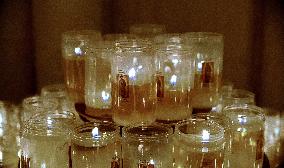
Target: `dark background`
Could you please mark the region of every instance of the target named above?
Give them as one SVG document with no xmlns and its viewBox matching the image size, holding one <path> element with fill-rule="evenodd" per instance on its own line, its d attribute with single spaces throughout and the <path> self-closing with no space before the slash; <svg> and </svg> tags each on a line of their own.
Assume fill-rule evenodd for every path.
<svg viewBox="0 0 284 168">
<path fill-rule="evenodd" d="M 284 106 L 284 37 L 283 30 L 284 25 L 283 2 L 279 0 L 247 0 L 243 1 L 233 0 L 116 0 L 0 0 L 0 99 L 20 102 L 24 97 L 34 94 L 39 91 L 42 86 L 55 83 L 63 82 L 63 76 L 61 62 L 61 52 L 60 43 L 61 33 L 68 30 L 89 29 L 96 29 L 104 33 L 116 33 L 127 32 L 130 25 L 137 23 L 154 23 L 166 25 L 168 32 L 210 31 L 224 34 L 225 40 L 223 76 L 225 80 L 233 82 L 235 87 L 249 90 L 256 93 L 257 105 L 282 110 Z"/>
</svg>

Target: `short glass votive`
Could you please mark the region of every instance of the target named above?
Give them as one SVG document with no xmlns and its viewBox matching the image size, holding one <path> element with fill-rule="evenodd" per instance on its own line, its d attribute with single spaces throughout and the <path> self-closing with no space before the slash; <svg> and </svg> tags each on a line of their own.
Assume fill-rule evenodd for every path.
<svg viewBox="0 0 284 168">
<path fill-rule="evenodd" d="M 75 168 L 108 168 L 106 167 L 115 168 L 122 168 L 121 151 L 121 146 L 119 132 L 119 128 L 111 123 L 105 122 L 98 122 L 96 123 L 86 123 L 75 128 L 72 138 L 72 167 Z"/>
<path fill-rule="evenodd" d="M 228 155 L 229 165 L 232 167 L 238 167 L 242 168 L 253 167 L 261 168 L 262 167 L 264 151 L 264 122 L 265 118 L 264 116 L 263 109 L 259 107 L 252 105 L 231 105 L 233 106 L 228 106 L 223 109 L 223 114 L 228 117 L 231 121 L 230 129 L 232 133 L 230 140 L 230 152 Z"/>
<path fill-rule="evenodd" d="M 78 31 L 71 31 L 63 33 L 62 38 L 62 51 L 64 70 L 65 83 L 66 87 L 70 100 L 74 103 L 76 111 L 80 114 L 85 112 L 85 99 L 84 101 L 85 95 L 85 59 L 86 51 L 90 48 L 95 45 L 96 41 L 101 40 L 101 33 L 95 30 L 82 30 Z"/>
<path fill-rule="evenodd" d="M 28 97 L 23 100 L 22 103 L 22 107 L 21 118 L 22 122 L 26 121 L 32 117 L 32 116 L 37 114 L 40 113 L 44 113 L 48 111 L 53 111 L 57 110 L 58 106 L 58 102 L 57 100 L 53 98 L 43 99 L 43 97 L 37 96 L 31 96 L 33 97 Z"/>
<path fill-rule="evenodd" d="M 130 168 L 158 168 L 171 167 L 172 163 L 170 159 L 171 153 L 170 144 L 169 140 L 172 135 L 172 128 L 168 126 L 156 124 L 145 126 L 129 126 L 123 128 L 123 136 L 122 134 L 123 140 L 123 167 Z"/>
<path fill-rule="evenodd" d="M 86 57 L 86 64 L 85 69 L 86 67 L 85 78 L 85 98 L 86 110 L 84 114 L 90 121 L 94 119 L 108 121 L 112 121 L 113 112 L 112 111 L 112 100 L 113 102 L 112 93 L 112 82 L 111 84 L 112 76 L 112 68 L 112 63 L 111 65 L 112 60 L 114 51 L 114 42 L 105 42 L 101 41 L 95 46 L 87 52 Z"/>
<path fill-rule="evenodd" d="M 187 167 L 195 168 L 206 167 L 219 168 L 223 168 L 224 158 L 225 139 L 224 136 L 224 128 L 219 124 L 213 120 L 196 117 L 191 119 L 186 120 L 179 122 L 176 126 L 175 135 L 173 139 L 173 147 L 172 151 L 173 155 L 173 167 L 180 168 L 189 168 Z"/>
<path fill-rule="evenodd" d="M 135 124 L 150 124 L 155 121 L 156 95 L 156 83 L 154 79 L 154 75 L 155 71 L 154 66 L 154 59 L 152 51 L 151 45 L 148 41 L 134 40 L 128 40 L 126 41 L 120 41 L 116 49 L 115 54 L 112 60 L 112 97 L 113 119 L 118 125 L 125 126 Z"/>
<path fill-rule="evenodd" d="M 157 97 L 156 120 L 158 122 L 172 124 L 190 117 L 192 112 L 191 100 L 189 96 L 189 93 L 193 87 L 194 83 L 194 57 L 190 54 L 192 54 L 190 48 L 185 45 L 180 41 L 176 41 L 179 37 L 178 34 L 166 35 L 162 35 L 155 37 L 156 41 L 154 41 L 161 44 L 155 44 L 155 57 L 156 75 L 155 73 L 157 92 Z"/>
<path fill-rule="evenodd" d="M 19 166 L 24 168 L 43 167 L 52 167 L 69 168 L 70 164 L 70 148 L 71 134 L 72 128 L 74 124 L 75 118 L 74 114 L 65 112 L 61 113 L 55 112 L 51 112 L 38 114 L 26 121 L 21 129 L 21 150 L 19 154 Z"/>
<path fill-rule="evenodd" d="M 195 67 L 194 88 L 190 93 L 190 97 L 192 97 L 193 114 L 201 112 L 209 112 L 218 104 L 219 100 L 219 92 L 221 85 L 222 74 L 223 64 L 223 34 L 204 32 L 191 32 L 183 34 L 185 39 L 186 39 L 186 43 L 192 48 L 193 54 L 195 58 Z"/>
</svg>

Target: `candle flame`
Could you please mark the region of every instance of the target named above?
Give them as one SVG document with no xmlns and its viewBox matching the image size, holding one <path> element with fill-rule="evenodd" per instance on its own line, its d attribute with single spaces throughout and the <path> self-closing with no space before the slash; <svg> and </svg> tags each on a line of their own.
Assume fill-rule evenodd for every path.
<svg viewBox="0 0 284 168">
<path fill-rule="evenodd" d="M 92 134 L 93 138 L 98 139 L 100 138 L 99 131 L 98 127 L 94 127 L 92 131 Z"/>
<path fill-rule="evenodd" d="M 83 52 L 82 52 L 81 48 L 77 47 L 74 49 L 75 54 L 80 56 L 80 54 L 81 56 Z"/>
<path fill-rule="evenodd" d="M 102 91 L 102 97 L 104 101 L 106 101 L 110 98 L 110 94 L 105 91 Z"/>
<path fill-rule="evenodd" d="M 134 68 L 132 68 L 130 69 L 128 74 L 130 79 L 134 80 L 136 76 L 136 72 Z"/>
<path fill-rule="evenodd" d="M 210 133 L 206 130 L 202 130 L 202 142 L 208 142 L 210 138 Z"/>
<path fill-rule="evenodd" d="M 177 77 L 176 75 L 172 75 L 171 79 L 170 80 L 171 85 L 176 85 Z"/>
</svg>

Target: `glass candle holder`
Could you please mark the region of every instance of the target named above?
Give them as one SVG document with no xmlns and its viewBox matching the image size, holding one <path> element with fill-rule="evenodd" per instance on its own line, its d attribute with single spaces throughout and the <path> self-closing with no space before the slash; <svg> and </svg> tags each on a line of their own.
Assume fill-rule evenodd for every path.
<svg viewBox="0 0 284 168">
<path fill-rule="evenodd" d="M 38 114 L 34 116 L 30 119 L 24 123 L 23 127 L 21 130 L 21 149 L 19 161 L 19 166 L 24 168 L 37 167 L 54 167 L 69 168 L 70 164 L 70 142 L 71 138 L 70 136 L 72 128 L 75 118 L 73 113 L 66 113 L 68 112 L 60 113 L 50 112 L 48 113 Z"/>
<path fill-rule="evenodd" d="M 109 167 L 114 168 L 121 168 L 122 161 L 121 158 L 121 146 L 119 134 L 119 128 L 112 124 L 107 122 L 99 122 L 95 123 L 86 123 L 75 128 L 74 134 L 72 138 L 72 167 L 75 168 L 83 168 L 81 167 L 96 168 L 98 167 L 105 168 Z"/>
<path fill-rule="evenodd" d="M 172 128 L 164 125 L 164 126 L 158 124 L 154 124 L 149 126 L 130 126 L 123 128 L 123 167 L 132 168 L 158 168 L 171 167 L 172 163 L 170 159 L 170 146 L 169 139 L 172 133 Z"/>
<path fill-rule="evenodd" d="M 179 122 L 176 126 L 175 135 L 173 141 L 173 167 L 177 167 L 186 168 L 190 167 L 193 168 L 207 167 L 218 168 L 222 168 L 224 161 L 224 147 L 225 143 L 224 134 L 224 128 L 219 124 L 213 120 L 209 119 L 199 118 L 198 117 Z"/>
<path fill-rule="evenodd" d="M 135 40 L 131 40 L 127 41 L 123 41 L 119 42 L 112 64 L 112 90 L 113 106 L 113 120 L 119 125 L 124 126 L 134 124 L 143 124 L 147 123 L 149 124 L 155 121 L 156 93 L 156 83 L 154 80 L 154 58 L 152 54 L 149 42 L 145 41 Z"/>
<path fill-rule="evenodd" d="M 193 50 L 193 54 L 195 58 L 195 68 L 194 89 L 189 93 L 192 98 L 193 114 L 201 112 L 208 112 L 212 110 L 212 107 L 214 107 L 218 104 L 219 96 L 219 91 L 221 83 L 222 76 L 223 58 L 223 35 L 215 33 L 199 32 L 191 32 L 184 35 L 188 45 L 191 46 Z"/>
<path fill-rule="evenodd" d="M 231 167 L 241 167 L 239 168 L 256 167 L 261 168 L 263 163 L 264 131 L 264 117 L 263 110 L 257 106 L 251 105 L 231 105 L 233 106 L 228 106 L 223 109 L 223 114 L 227 116 L 232 122 L 231 126 L 232 136 L 230 140 L 230 152 L 228 155 L 229 162 Z"/>
<path fill-rule="evenodd" d="M 135 34 L 139 36 L 139 37 L 146 38 L 151 38 L 159 34 L 161 34 L 166 33 L 166 29 L 165 25 L 157 24 L 135 24 L 130 26 L 129 31 L 130 34 Z"/>
<path fill-rule="evenodd" d="M 180 41 L 177 40 L 181 36 L 177 34 L 168 35 L 162 35 L 155 37 L 156 46 L 155 53 L 155 58 L 156 74 L 155 74 L 157 90 L 157 98 L 156 121 L 159 122 L 173 124 L 183 119 L 190 118 L 192 110 L 190 99 L 188 95 L 194 84 L 194 58 L 191 54 L 191 50 Z"/>
<path fill-rule="evenodd" d="M 83 114 L 90 120 L 94 119 L 101 120 L 112 121 L 112 89 L 111 80 L 112 76 L 111 71 L 112 66 L 111 65 L 112 60 L 114 51 L 114 43 L 110 42 L 111 43 L 105 42 L 99 42 L 96 46 L 89 50 L 86 58 L 85 87 L 85 96 L 86 112 Z"/>
<path fill-rule="evenodd" d="M 62 38 L 62 50 L 64 69 L 65 83 L 68 94 L 71 100 L 75 105 L 75 107 L 78 113 L 84 113 L 85 109 L 85 99 L 84 101 L 85 95 L 84 93 L 85 89 L 85 57 L 86 51 L 94 45 L 95 45 L 96 41 L 101 40 L 101 36 L 100 32 L 93 30 L 83 30 L 79 31 L 71 31 L 63 33 Z"/>
<path fill-rule="evenodd" d="M 58 102 L 57 100 L 53 98 L 43 99 L 42 97 L 38 96 L 31 96 L 33 97 L 28 97 L 24 99 L 22 103 L 22 107 L 21 118 L 22 122 L 26 121 L 32 117 L 34 115 L 40 113 L 44 113 L 47 111 L 53 111 L 57 110 L 58 106 Z"/>
<path fill-rule="evenodd" d="M 224 128 L 224 140 L 225 144 L 224 151 L 224 155 L 223 168 L 229 168 L 230 166 L 230 162 L 228 158 L 228 154 L 230 153 L 230 138 L 232 137 L 231 122 L 230 118 L 229 118 L 221 113 L 217 113 L 214 111 L 213 111 L 209 113 L 202 113 L 194 114 L 192 117 L 192 118 L 197 119 L 212 120 L 212 121 L 217 123 L 222 127 Z"/>
</svg>

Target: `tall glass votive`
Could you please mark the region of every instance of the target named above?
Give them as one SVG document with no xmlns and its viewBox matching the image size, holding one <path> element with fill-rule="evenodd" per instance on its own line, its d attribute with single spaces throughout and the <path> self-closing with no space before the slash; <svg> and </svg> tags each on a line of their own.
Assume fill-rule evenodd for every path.
<svg viewBox="0 0 284 168">
<path fill-rule="evenodd" d="M 58 106 L 58 102 L 55 98 L 51 98 L 45 99 L 43 97 L 37 96 L 26 97 L 22 102 L 22 107 L 21 118 L 22 122 L 23 122 L 29 119 L 34 115 L 38 114 L 39 113 L 44 113 L 47 111 L 53 111 L 57 110 Z"/>
<path fill-rule="evenodd" d="M 112 94 L 113 102 L 112 100 L 113 116 L 113 120 L 119 125 L 125 126 L 133 124 L 149 124 L 155 121 L 156 93 L 156 83 L 154 80 L 154 57 L 153 57 L 149 42 L 145 41 L 136 40 L 120 41 L 112 63 Z"/>
<path fill-rule="evenodd" d="M 231 105 L 233 106 L 228 106 L 223 109 L 223 113 L 232 121 L 231 127 L 232 135 L 230 142 L 230 152 L 228 155 L 229 162 L 231 167 L 248 168 L 248 167 L 257 168 L 262 168 L 264 149 L 264 121 L 265 119 L 262 108 L 252 105 Z"/>
<path fill-rule="evenodd" d="M 157 24 L 133 24 L 135 25 L 131 25 L 129 29 L 129 33 L 138 35 L 139 37 L 144 38 L 151 38 L 157 35 L 161 34 L 166 33 L 166 29 L 165 25 Z"/>
<path fill-rule="evenodd" d="M 121 146 L 119 134 L 119 128 L 111 123 L 105 122 L 98 122 L 96 123 L 86 123 L 75 128 L 75 130 L 72 139 L 72 168 L 81 168 L 85 167 L 92 168 L 108 168 L 106 167 L 115 168 L 122 168 L 121 151 Z"/>
<path fill-rule="evenodd" d="M 155 51 L 155 58 L 156 74 L 155 74 L 157 90 L 157 98 L 156 121 L 159 122 L 173 124 L 183 119 L 190 118 L 192 110 L 190 99 L 188 95 L 194 84 L 194 57 L 192 57 L 190 48 L 180 42 L 170 42 L 174 37 L 179 38 L 179 35 L 162 35 L 155 38 L 164 38 L 168 41 L 163 44 L 157 44 Z"/>
<path fill-rule="evenodd" d="M 84 93 L 85 89 L 85 57 L 86 51 L 94 45 L 95 45 L 96 41 L 101 40 L 101 36 L 100 32 L 93 30 L 83 30 L 79 31 L 71 31 L 63 33 L 62 38 L 62 51 L 64 68 L 65 82 L 66 87 L 68 94 L 70 98 L 73 102 L 78 113 L 84 113 L 85 109 L 85 99 L 84 101 L 85 95 Z"/>
<path fill-rule="evenodd" d="M 171 167 L 172 163 L 170 159 L 170 152 L 171 152 L 169 139 L 171 138 L 172 134 L 172 128 L 164 125 L 164 126 L 157 124 L 146 126 L 133 126 L 123 127 L 123 167 L 128 168 L 158 168 Z"/>
<path fill-rule="evenodd" d="M 112 91 L 111 78 L 112 80 L 111 72 L 111 68 L 112 68 L 111 64 L 113 56 L 114 50 L 114 43 L 110 42 L 110 43 L 102 41 L 88 51 L 86 58 L 86 64 L 85 69 L 86 67 L 85 78 L 85 97 L 86 111 L 84 115 L 88 117 L 89 120 L 95 119 L 99 120 L 103 120 L 112 121 Z"/>
<path fill-rule="evenodd" d="M 224 132 L 224 128 L 219 124 L 213 120 L 209 119 L 196 117 L 191 119 L 186 120 L 179 122 L 176 126 L 175 135 L 173 139 L 173 167 L 178 168 L 189 168 L 187 167 L 195 168 L 206 167 L 219 168 L 223 168 L 224 158 L 224 149 L 225 145 Z"/>
<path fill-rule="evenodd" d="M 219 96 L 219 90 L 221 85 L 223 62 L 223 36 L 217 33 L 197 32 L 191 32 L 184 35 L 186 39 L 188 45 L 192 47 L 193 51 L 193 54 L 195 58 L 195 68 L 194 89 L 189 93 L 192 98 L 193 113 L 206 112 L 210 111 L 218 104 Z"/>
<path fill-rule="evenodd" d="M 21 149 L 19 161 L 19 166 L 22 168 L 46 167 L 63 168 L 69 168 L 70 164 L 70 144 L 72 127 L 74 123 L 75 118 L 73 113 L 66 113 L 68 112 L 60 113 L 49 112 L 47 113 L 37 114 L 27 121 L 25 122 L 23 127 L 21 130 Z"/>
</svg>

